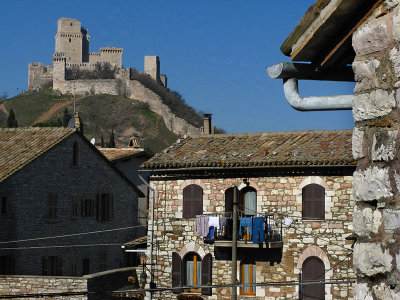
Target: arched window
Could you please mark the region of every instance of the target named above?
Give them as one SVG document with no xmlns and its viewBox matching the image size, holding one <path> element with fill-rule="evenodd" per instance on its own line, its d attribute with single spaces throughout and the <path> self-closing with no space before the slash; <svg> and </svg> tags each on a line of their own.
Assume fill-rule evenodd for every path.
<svg viewBox="0 0 400 300">
<path fill-rule="evenodd" d="M 244 284 L 251 284 L 256 283 L 256 265 L 254 261 L 252 262 L 241 262 L 241 283 Z M 241 294 L 246 295 L 256 295 L 256 289 L 253 285 L 249 287 L 241 287 Z"/>
<path fill-rule="evenodd" d="M 311 281 L 325 281 L 325 269 L 324 264 L 317 256 L 312 256 L 307 258 L 304 262 L 302 266 L 302 282 Z M 324 284 L 314 284 L 310 285 L 302 285 L 302 295 L 304 300 L 319 299 L 325 299 L 325 291 Z"/>
<path fill-rule="evenodd" d="M 257 214 L 257 193 L 255 189 L 251 187 L 246 187 L 241 190 L 240 204 L 239 202 L 240 208 L 244 213 L 244 215 L 248 216 L 252 216 Z"/>
<path fill-rule="evenodd" d="M 323 220 L 325 217 L 325 188 L 317 184 L 309 184 L 302 189 L 302 218 L 306 220 Z"/>
<path fill-rule="evenodd" d="M 231 188 L 226 189 L 225 194 L 225 211 L 226 213 L 230 213 L 233 212 L 233 203 L 234 187 L 229 187 Z"/>
<path fill-rule="evenodd" d="M 188 186 L 183 189 L 183 218 L 187 219 L 192 218 L 193 218 L 197 215 L 201 215 L 203 212 L 203 190 L 200 186 L 192 184 Z"/>
<path fill-rule="evenodd" d="M 212 285 L 212 258 L 211 254 L 205 255 L 203 259 L 195 252 L 190 252 L 185 255 L 182 260 L 178 253 L 172 252 L 172 287 L 185 286 L 208 285 Z M 205 288 L 201 289 L 192 289 L 187 292 L 193 292 L 200 293 L 200 292 L 204 295 L 211 295 L 212 293 L 211 288 Z M 175 293 L 179 293 L 183 290 L 174 290 Z"/>
<path fill-rule="evenodd" d="M 72 164 L 73 166 L 77 166 L 78 162 L 78 144 L 79 143 L 75 142 L 73 144 L 73 151 Z"/>
</svg>

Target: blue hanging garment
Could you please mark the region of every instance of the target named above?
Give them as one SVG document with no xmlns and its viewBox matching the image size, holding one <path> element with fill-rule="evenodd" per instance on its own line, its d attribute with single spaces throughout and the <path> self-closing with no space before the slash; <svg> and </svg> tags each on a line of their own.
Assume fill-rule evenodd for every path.
<svg viewBox="0 0 400 300">
<path fill-rule="evenodd" d="M 257 244 L 258 242 L 263 243 L 264 241 L 264 221 L 263 217 L 258 217 L 254 218 L 252 237 L 253 243 Z"/>
<path fill-rule="evenodd" d="M 240 238 L 242 235 L 242 230 L 241 232 L 242 227 L 248 227 L 252 228 L 252 218 L 250 217 L 244 217 L 240 219 L 239 234 Z M 251 233 L 251 230 L 250 231 Z"/>
</svg>

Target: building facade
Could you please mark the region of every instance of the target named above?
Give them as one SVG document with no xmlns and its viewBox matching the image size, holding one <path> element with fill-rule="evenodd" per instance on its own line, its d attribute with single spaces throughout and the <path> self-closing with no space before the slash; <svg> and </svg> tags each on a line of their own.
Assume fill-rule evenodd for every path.
<svg viewBox="0 0 400 300">
<path fill-rule="evenodd" d="M 176 299 L 178 295 L 197 295 L 207 299 L 231 299 L 232 288 L 226 285 L 232 284 L 232 264 L 236 264 L 236 281 L 241 284 L 236 289 L 239 299 L 255 298 L 260 299 L 352 299 L 351 281 L 354 277 L 351 258 L 353 242 L 351 238 L 352 222 L 352 174 L 355 167 L 351 152 L 351 131 L 300 131 L 298 132 L 208 135 L 188 138 L 178 142 L 144 164 L 144 168 L 152 172 L 151 184 L 155 191 L 154 214 L 154 236 L 152 242 L 149 231 L 149 242 L 157 247 L 157 253 L 153 252 L 153 259 L 156 263 L 153 281 L 160 287 L 177 287 L 173 292 L 164 292 L 153 296 L 160 299 Z M 234 244 L 233 195 L 236 186 L 238 190 L 237 239 L 237 262 L 232 261 Z M 334 282 L 329 284 L 298 285 L 312 280 Z M 216 286 L 212 288 L 197 288 L 196 285 Z"/>
<path fill-rule="evenodd" d="M 17 128 L 13 129 L 0 129 L 0 196 L 1 202 L 0 229 L 0 274 L 51 275 L 78 276 L 122 267 L 126 265 L 126 258 L 121 245 L 138 237 L 138 232 L 141 227 L 137 219 L 138 196 L 143 196 L 141 191 L 97 150 L 83 135 L 71 128 Z"/>
</svg>

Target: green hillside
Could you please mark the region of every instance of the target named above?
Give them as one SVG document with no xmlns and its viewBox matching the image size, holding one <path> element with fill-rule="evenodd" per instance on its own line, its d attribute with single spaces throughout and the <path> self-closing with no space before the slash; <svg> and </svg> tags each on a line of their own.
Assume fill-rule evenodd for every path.
<svg viewBox="0 0 400 300">
<path fill-rule="evenodd" d="M 84 134 L 88 139 L 95 138 L 96 144 L 100 143 L 100 138 L 102 134 L 107 144 L 111 130 L 113 129 L 116 140 L 116 147 L 122 147 L 127 145 L 130 137 L 137 137 L 141 146 L 153 152 L 157 152 L 165 148 L 174 142 L 179 137 L 167 129 L 161 116 L 150 110 L 145 103 L 127 98 L 122 96 L 104 95 L 91 95 L 87 96 L 76 97 L 76 108 L 84 124 Z M 9 112 L 13 108 L 19 126 L 59 126 L 63 119 L 63 113 L 66 107 L 71 115 L 73 111 L 73 98 L 69 95 L 61 95 L 48 88 L 39 92 L 26 92 L 8 100 L 0 105 L 0 125 L 5 127 L 7 115 L 5 111 Z"/>
</svg>

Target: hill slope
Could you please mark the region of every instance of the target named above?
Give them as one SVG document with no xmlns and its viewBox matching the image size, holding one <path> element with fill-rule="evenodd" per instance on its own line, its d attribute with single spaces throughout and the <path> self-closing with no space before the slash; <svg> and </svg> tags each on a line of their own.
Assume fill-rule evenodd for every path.
<svg viewBox="0 0 400 300">
<path fill-rule="evenodd" d="M 109 138 L 109 134 L 113 128 L 117 146 L 121 147 L 127 145 L 130 137 L 137 137 L 141 146 L 147 148 L 153 152 L 157 152 L 165 148 L 174 142 L 178 137 L 166 128 L 162 117 L 152 111 L 142 102 L 130 99 L 122 96 L 104 95 L 89 95 L 76 98 L 76 108 L 84 124 L 84 135 L 89 139 L 95 137 L 96 143 L 100 143 L 100 138 L 102 134 L 107 144 Z M 9 112 L 12 108 L 20 126 L 60 126 L 60 123 L 63 118 L 63 112 L 66 107 L 69 113 L 73 113 L 73 98 L 69 95 L 61 95 L 48 88 L 39 92 L 26 92 L 8 100 L 0 105 L 0 125 L 5 126 L 7 116 L 6 111 Z"/>
</svg>

